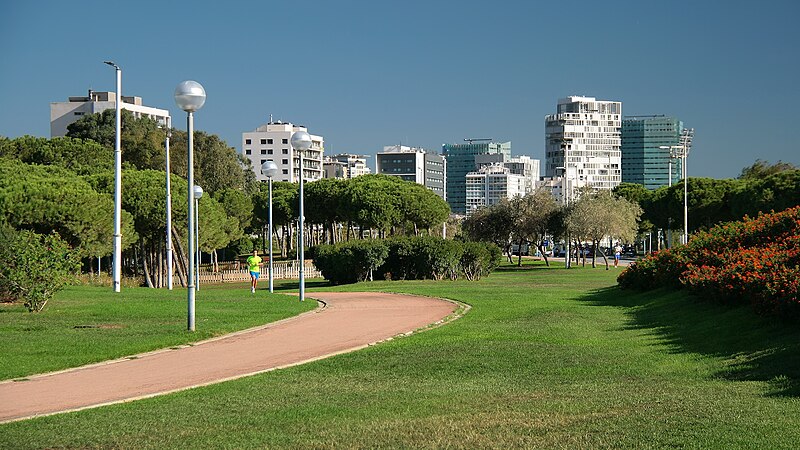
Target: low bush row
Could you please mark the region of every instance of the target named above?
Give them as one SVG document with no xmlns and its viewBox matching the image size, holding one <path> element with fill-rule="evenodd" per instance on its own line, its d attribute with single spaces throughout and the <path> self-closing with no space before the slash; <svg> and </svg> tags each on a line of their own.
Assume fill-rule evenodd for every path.
<svg viewBox="0 0 800 450">
<path fill-rule="evenodd" d="M 800 315 L 800 303 L 797 298 L 800 287 L 800 206 L 777 213 L 764 214 L 751 218 L 719 225 L 705 232 L 696 233 L 687 245 L 654 253 L 630 265 L 618 278 L 619 286 L 626 288 L 646 289 L 658 287 L 685 287 L 697 293 L 725 302 L 751 303 L 761 312 L 796 316 Z"/>
<path fill-rule="evenodd" d="M 375 279 L 397 280 L 404 279 L 456 279 L 461 276 L 469 280 L 476 280 L 489 273 L 500 264 L 502 256 L 501 251 L 496 245 L 479 242 L 463 242 L 431 237 L 403 237 L 383 240 L 355 240 L 343 242 L 333 245 L 323 245 L 315 247 L 310 251 L 315 265 L 327 280 L 335 284 L 342 284 Z"/>
</svg>

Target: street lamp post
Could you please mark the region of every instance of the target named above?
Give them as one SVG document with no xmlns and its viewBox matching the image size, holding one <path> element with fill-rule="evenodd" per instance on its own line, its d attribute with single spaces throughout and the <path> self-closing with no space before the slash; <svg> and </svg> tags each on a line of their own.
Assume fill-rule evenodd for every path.
<svg viewBox="0 0 800 450">
<path fill-rule="evenodd" d="M 554 169 L 563 171 L 562 186 L 562 196 L 563 202 L 565 206 L 569 204 L 568 197 L 567 197 L 569 190 L 569 180 L 567 168 L 566 166 L 559 166 Z M 565 256 L 565 268 L 567 269 L 571 268 L 571 248 L 570 237 L 567 229 L 566 243 L 567 245 Z"/>
<path fill-rule="evenodd" d="M 114 183 L 115 187 L 114 200 L 114 231 L 113 254 L 113 266 L 112 270 L 113 286 L 114 292 L 120 292 L 121 288 L 121 205 L 121 192 L 122 188 L 121 173 L 121 165 L 122 161 L 121 152 L 121 96 L 122 92 L 121 87 L 122 72 L 120 67 L 112 61 L 104 61 L 105 64 L 114 67 L 116 73 L 115 114 L 115 172 Z"/>
<path fill-rule="evenodd" d="M 199 200 L 203 195 L 204 192 L 201 186 L 195 185 L 193 189 L 193 194 L 195 201 L 195 225 L 196 259 L 196 289 L 200 291 L 200 284 L 199 277 L 200 271 L 201 257 L 199 241 Z"/>
<path fill-rule="evenodd" d="M 660 146 L 657 148 L 664 150 L 669 150 L 668 163 L 668 187 L 672 187 L 672 180 L 673 176 L 672 169 L 672 160 L 679 158 L 683 158 L 684 148 L 682 145 L 673 145 L 669 146 Z M 668 225 L 667 234 L 668 245 L 671 249 L 672 245 L 671 241 L 672 237 L 670 228 Z M 685 240 L 686 232 L 685 228 L 686 226 L 686 220 L 684 220 L 684 239 L 682 239 L 682 243 L 686 244 L 686 238 Z M 686 216 L 686 203 L 684 202 L 684 216 Z M 682 167 L 682 172 L 685 164 L 685 159 L 684 157 Z M 671 223 L 672 217 L 668 217 L 668 223 Z M 686 183 L 684 178 L 684 180 L 684 186 Z M 684 194 L 684 200 L 686 196 Z"/>
<path fill-rule="evenodd" d="M 261 171 L 268 179 L 269 200 L 268 217 L 268 233 L 269 237 L 268 252 L 269 263 L 268 272 L 269 293 L 273 293 L 273 242 L 272 235 L 273 229 L 272 216 L 272 182 L 274 177 L 278 175 L 279 170 L 276 164 L 271 160 L 267 160 L 261 167 Z"/>
<path fill-rule="evenodd" d="M 304 245 L 303 241 L 304 219 L 304 173 L 303 160 L 304 152 L 308 150 L 312 144 L 311 136 L 306 131 L 299 131 L 292 134 L 290 141 L 292 146 L 299 154 L 299 205 L 298 238 L 299 280 L 299 291 L 300 301 L 304 301 L 305 293 L 304 266 Z"/>
<path fill-rule="evenodd" d="M 193 157 L 193 113 L 201 108 L 205 102 L 206 94 L 202 85 L 196 81 L 186 80 L 177 85 L 174 96 L 176 103 L 181 109 L 187 112 L 187 166 L 188 234 L 188 253 L 191 254 L 195 246 L 194 225 L 194 209 L 193 188 L 194 184 Z M 195 297 L 194 274 L 194 259 L 190 255 L 187 276 L 188 330 L 195 331 Z"/>
<path fill-rule="evenodd" d="M 682 170 L 683 174 L 684 194 L 684 221 L 683 244 L 688 244 L 688 174 L 686 165 L 688 149 L 684 146 L 682 153 Z"/>
<path fill-rule="evenodd" d="M 166 122 L 165 151 L 166 190 L 166 246 L 167 280 L 168 290 L 173 290 L 173 253 L 171 235 L 171 190 L 170 149 L 171 127 L 171 118 L 167 117 Z"/>
</svg>

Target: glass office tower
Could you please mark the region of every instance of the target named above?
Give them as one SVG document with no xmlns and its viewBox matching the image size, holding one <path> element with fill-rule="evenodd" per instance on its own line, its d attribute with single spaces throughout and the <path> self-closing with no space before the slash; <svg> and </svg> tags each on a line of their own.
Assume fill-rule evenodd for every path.
<svg viewBox="0 0 800 450">
<path fill-rule="evenodd" d="M 648 189 L 654 190 L 660 187 L 676 183 L 680 180 L 682 171 L 680 158 L 675 157 L 676 150 L 674 147 L 680 145 L 680 137 L 683 130 L 683 123 L 675 118 L 662 115 L 624 117 L 622 123 L 622 182 L 644 185 Z M 670 158 L 672 163 L 670 173 Z"/>
<path fill-rule="evenodd" d="M 511 158 L 511 142 L 497 143 L 487 139 L 468 139 L 462 144 L 443 144 L 442 153 L 447 158 L 446 173 L 447 182 L 446 189 L 446 199 L 449 204 L 453 213 L 460 214 L 466 214 L 466 175 L 476 170 L 475 155 L 504 154 L 506 160 Z"/>
</svg>

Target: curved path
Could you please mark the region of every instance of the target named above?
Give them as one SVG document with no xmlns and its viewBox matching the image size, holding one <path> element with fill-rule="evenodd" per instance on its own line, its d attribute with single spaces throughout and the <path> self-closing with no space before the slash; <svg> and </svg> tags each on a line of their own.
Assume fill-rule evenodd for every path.
<svg viewBox="0 0 800 450">
<path fill-rule="evenodd" d="M 312 297 L 323 302 L 325 306 L 309 313 L 264 326 L 175 349 L 157 351 L 112 361 L 47 374 L 32 376 L 22 381 L 8 381 L 0 383 L 0 423 L 38 416 L 83 409 L 144 398 L 229 380 L 306 362 L 362 348 L 371 344 L 439 322 L 453 314 L 459 305 L 444 300 L 406 295 L 378 293 L 314 293 Z"/>
</svg>

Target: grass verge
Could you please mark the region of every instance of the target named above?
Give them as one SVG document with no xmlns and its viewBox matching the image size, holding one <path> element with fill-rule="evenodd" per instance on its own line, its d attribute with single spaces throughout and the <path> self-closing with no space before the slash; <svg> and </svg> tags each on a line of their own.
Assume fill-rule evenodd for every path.
<svg viewBox="0 0 800 450">
<path fill-rule="evenodd" d="M 795 448 L 800 439 L 800 401 L 797 390 L 800 331 L 797 326 L 755 317 L 745 307 L 735 309 L 699 302 L 681 293 L 658 291 L 643 294 L 618 291 L 614 286 L 616 271 L 599 269 L 549 269 L 533 266 L 503 269 L 478 282 L 377 282 L 338 287 L 334 290 L 381 290 L 453 298 L 473 306 L 466 316 L 445 326 L 355 352 L 300 366 L 162 397 L 0 426 L 0 447 L 7 448 L 188 448 L 327 448 L 336 447 L 355 448 Z"/>
<path fill-rule="evenodd" d="M 161 290 L 142 288 L 125 288 L 119 294 L 106 287 L 72 286 L 59 293 L 41 313 L 30 313 L 20 304 L 0 304 L 0 380 L 22 377 L 33 374 L 58 370 L 197 341 L 293 316 L 316 307 L 316 302 L 298 302 L 296 298 L 260 290 L 254 295 L 250 293 L 249 285 L 203 285 L 196 297 L 196 332 L 187 332 L 187 302 L 185 289 Z"/>
</svg>

